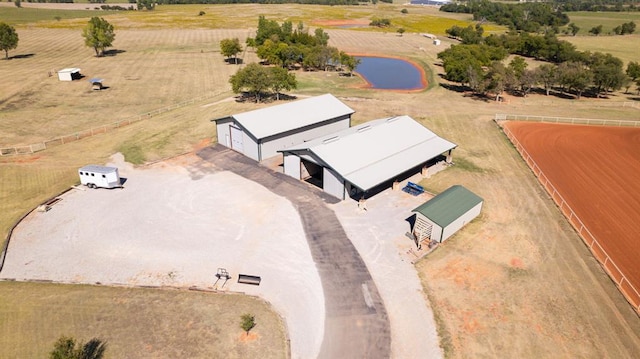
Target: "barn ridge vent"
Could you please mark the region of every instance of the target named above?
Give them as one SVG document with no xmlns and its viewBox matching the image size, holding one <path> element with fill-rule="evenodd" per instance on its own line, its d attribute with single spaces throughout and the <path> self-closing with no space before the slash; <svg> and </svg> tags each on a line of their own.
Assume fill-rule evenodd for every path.
<svg viewBox="0 0 640 359">
<path fill-rule="evenodd" d="M 323 144 L 325 144 L 337 141 L 340 137 L 338 136 L 333 136 L 335 137 L 331 137 L 322 141 Z"/>
</svg>

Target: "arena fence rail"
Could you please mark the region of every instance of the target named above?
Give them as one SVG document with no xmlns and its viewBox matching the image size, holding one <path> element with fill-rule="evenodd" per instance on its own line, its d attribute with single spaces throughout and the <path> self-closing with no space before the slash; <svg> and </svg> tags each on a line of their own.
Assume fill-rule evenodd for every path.
<svg viewBox="0 0 640 359">
<path fill-rule="evenodd" d="M 628 280 L 623 272 L 604 249 L 598 240 L 576 214 L 534 160 L 509 129 L 501 125 L 501 122 L 510 120 L 561 123 L 570 123 L 595 125 L 640 127 L 640 121 L 599 120 L 570 118 L 514 115 L 496 114 L 494 120 L 502 130 L 517 150 L 521 156 L 564 215 L 580 236 L 593 255 L 616 285 L 627 300 L 638 314 L 640 314 L 640 291 Z"/>
</svg>

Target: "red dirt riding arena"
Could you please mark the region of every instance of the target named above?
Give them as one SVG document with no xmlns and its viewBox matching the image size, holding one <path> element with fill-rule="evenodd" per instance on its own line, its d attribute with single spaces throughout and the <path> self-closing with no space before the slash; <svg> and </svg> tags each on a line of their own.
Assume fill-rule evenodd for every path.
<svg viewBox="0 0 640 359">
<path fill-rule="evenodd" d="M 639 310 L 640 298 L 637 293 L 640 289 L 640 190 L 640 128 L 609 127 L 523 122 L 504 123 L 505 132 L 512 140 L 527 162 L 559 205 L 564 201 L 560 208 L 592 249 L 593 254 L 602 263 L 636 309 Z M 582 231 L 579 221 L 574 218 L 568 207 L 572 210 L 586 228 Z M 593 241 L 586 230 L 590 232 L 600 245 L 590 245 Z M 554 194 L 553 186 L 559 195 Z"/>
</svg>

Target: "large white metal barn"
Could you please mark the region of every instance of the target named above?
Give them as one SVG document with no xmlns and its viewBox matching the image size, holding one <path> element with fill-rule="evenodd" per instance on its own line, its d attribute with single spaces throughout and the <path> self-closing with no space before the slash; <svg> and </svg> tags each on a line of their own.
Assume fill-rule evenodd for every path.
<svg viewBox="0 0 640 359">
<path fill-rule="evenodd" d="M 403 180 L 414 174 L 422 172 L 435 163 L 451 161 L 451 153 L 456 145 L 440 137 L 408 116 L 400 116 L 375 120 L 281 150 L 284 158 L 284 171 L 287 175 L 316 184 L 326 192 L 340 199 L 351 197 L 355 199 L 366 198 L 389 186 L 394 182 Z"/>
<path fill-rule="evenodd" d="M 349 128 L 351 124 L 351 115 L 355 112 L 331 94 L 323 95 L 269 107 L 216 119 L 217 137 L 218 143 L 237 151 L 257 161 L 261 161 L 278 154 L 278 151 L 325 135 Z"/>
<path fill-rule="evenodd" d="M 461 185 L 454 185 L 413 210 L 416 214 L 416 220 L 412 231 L 418 242 L 426 239 L 442 242 L 454 234 L 465 225 L 471 221 L 480 214 L 483 203 L 483 199 Z"/>
</svg>

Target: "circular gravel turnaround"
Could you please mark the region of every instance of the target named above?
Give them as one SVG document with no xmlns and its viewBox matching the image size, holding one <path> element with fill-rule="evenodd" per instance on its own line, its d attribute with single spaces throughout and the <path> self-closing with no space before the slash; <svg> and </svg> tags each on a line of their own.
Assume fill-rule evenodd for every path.
<svg viewBox="0 0 640 359">
<path fill-rule="evenodd" d="M 404 236 L 407 212 L 424 200 L 388 190 L 370 201 L 372 211 L 360 212 L 353 201 L 339 201 L 299 181 L 267 169 L 232 151 L 217 146 L 199 151 L 198 157 L 155 164 L 145 169 L 133 169 L 118 156 L 114 163 L 126 181 L 123 189 L 78 189 L 67 193 L 46 213 L 34 211 L 17 227 L 9 247 L 2 278 L 55 280 L 60 282 L 193 287 L 238 291 L 260 296 L 271 303 L 286 320 L 293 358 L 365 357 L 369 358 L 408 357 L 441 358 L 433 316 L 421 293 L 419 280 L 409 259 L 399 254 L 412 246 Z M 260 286 L 235 283 L 239 273 L 262 276 Z M 226 268 L 233 277 L 229 282 L 216 281 L 215 274 L 219 267 Z"/>
<path fill-rule="evenodd" d="M 291 343 L 292 358 L 311 358 L 317 356 L 324 336 L 324 298 L 319 276 L 308 246 L 298 213 L 290 202 L 259 185 L 230 172 L 216 171 L 203 175 L 195 176 L 183 167 L 160 164 L 146 169 L 135 169 L 123 163 L 120 156 L 115 164 L 126 181 L 123 189 L 89 189 L 85 187 L 68 192 L 47 212 L 32 212 L 15 230 L 8 249 L 5 265 L 0 276 L 20 280 L 51 280 L 61 282 L 190 287 L 214 288 L 217 268 L 226 268 L 232 277 L 222 288 L 223 280 L 216 284 L 217 289 L 243 292 L 260 296 L 272 304 L 285 319 Z M 261 276 L 262 280 L 259 286 L 236 283 L 239 273 Z"/>
</svg>

